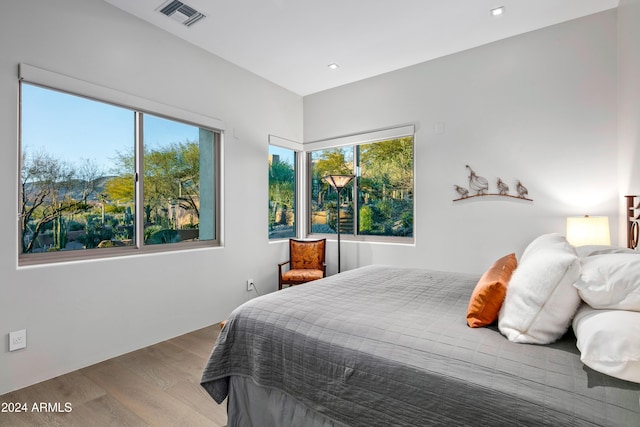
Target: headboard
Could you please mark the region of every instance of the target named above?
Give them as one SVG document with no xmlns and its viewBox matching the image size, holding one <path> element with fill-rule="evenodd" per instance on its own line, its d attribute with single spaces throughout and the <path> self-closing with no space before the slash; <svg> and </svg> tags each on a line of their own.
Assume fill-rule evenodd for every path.
<svg viewBox="0 0 640 427">
<path fill-rule="evenodd" d="M 640 210 L 640 196 L 636 195 L 625 195 L 626 201 L 627 234 L 627 248 L 636 249 L 638 245 L 639 234 Z"/>
</svg>

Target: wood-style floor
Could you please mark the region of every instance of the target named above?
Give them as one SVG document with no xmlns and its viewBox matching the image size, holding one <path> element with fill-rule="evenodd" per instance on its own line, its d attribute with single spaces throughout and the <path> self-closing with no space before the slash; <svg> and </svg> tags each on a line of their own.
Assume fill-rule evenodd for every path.
<svg viewBox="0 0 640 427">
<path fill-rule="evenodd" d="M 27 403 L 28 413 L 12 413 L 0 412 L 0 426 L 18 427 L 23 426 L 97 426 L 163 426 L 226 426 L 226 402 L 218 406 L 198 383 L 220 328 L 216 324 L 157 344 L 41 383 L 0 396 L 0 405 L 14 403 Z M 33 404 L 51 404 L 50 409 L 62 412 L 33 412 Z M 70 405 L 71 412 L 64 412 L 67 401 Z"/>
</svg>

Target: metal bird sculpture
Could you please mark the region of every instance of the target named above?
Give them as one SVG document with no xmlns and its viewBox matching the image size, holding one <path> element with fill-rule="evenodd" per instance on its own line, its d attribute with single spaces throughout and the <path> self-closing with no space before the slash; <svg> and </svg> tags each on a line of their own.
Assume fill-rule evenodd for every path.
<svg viewBox="0 0 640 427">
<path fill-rule="evenodd" d="M 508 195 L 509 190 L 509 186 L 503 181 L 498 177 L 497 181 L 497 185 L 498 191 L 500 195 Z"/>
<path fill-rule="evenodd" d="M 469 178 L 469 187 L 476 192 L 477 195 L 484 195 L 489 186 L 488 185 L 488 180 L 481 176 L 477 176 L 475 172 L 474 172 L 469 165 L 466 165 L 466 168 L 468 168 L 470 173 Z"/>
<path fill-rule="evenodd" d="M 460 196 L 460 198 L 467 198 L 469 193 L 469 190 L 466 188 L 456 185 L 454 185 L 454 187 L 456 191 Z"/>
<path fill-rule="evenodd" d="M 522 198 L 526 199 L 528 195 L 528 191 L 526 187 L 518 180 L 516 186 L 516 191 L 517 191 L 520 198 Z"/>
</svg>

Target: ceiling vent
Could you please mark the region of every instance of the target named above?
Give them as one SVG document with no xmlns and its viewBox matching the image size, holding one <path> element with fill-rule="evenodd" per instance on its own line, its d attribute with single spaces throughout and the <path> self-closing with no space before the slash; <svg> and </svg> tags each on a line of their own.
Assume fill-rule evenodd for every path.
<svg viewBox="0 0 640 427">
<path fill-rule="evenodd" d="M 201 19 L 205 17 L 205 15 L 197 11 L 191 7 L 177 0 L 171 0 L 159 6 L 158 11 L 186 26 L 190 26 Z"/>
</svg>

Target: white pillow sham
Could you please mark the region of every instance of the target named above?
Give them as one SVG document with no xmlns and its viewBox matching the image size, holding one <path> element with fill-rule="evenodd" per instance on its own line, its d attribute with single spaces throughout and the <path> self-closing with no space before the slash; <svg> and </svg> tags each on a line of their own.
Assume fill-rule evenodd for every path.
<svg viewBox="0 0 640 427">
<path fill-rule="evenodd" d="M 547 344 L 555 341 L 566 332 L 581 301 L 577 291 L 573 285 L 580 275 L 580 262 L 574 248 L 559 234 L 544 235 L 532 242 L 525 251 L 522 258 L 509 283 L 505 299 L 499 314 L 498 325 L 500 332 L 513 342 L 538 344 Z"/>
<path fill-rule="evenodd" d="M 640 255 L 640 252 L 628 248 L 615 246 L 601 245 L 585 245 L 576 247 L 575 248 L 578 256 L 582 258 L 589 256 L 599 255 L 606 254 L 635 254 Z"/>
<path fill-rule="evenodd" d="M 551 233 L 547 234 L 544 234 L 536 238 L 530 242 L 523 252 L 520 258 L 520 262 L 522 262 L 531 255 L 541 251 L 546 251 L 550 249 L 557 248 L 564 251 L 567 247 L 572 248 L 574 247 L 568 243 L 565 237 L 558 233 Z"/>
<path fill-rule="evenodd" d="M 633 254 L 606 254 L 592 256 L 582 259 L 582 270 L 579 280 L 574 284 L 581 298 L 592 307 L 598 309 L 614 309 L 640 311 L 640 256 Z"/>
<path fill-rule="evenodd" d="M 573 321 L 573 328 L 577 338 L 577 346 L 581 353 L 581 360 L 584 364 L 597 371 L 611 376 L 629 381 L 640 383 L 640 312 L 617 310 L 596 310 L 583 303 Z"/>
</svg>

